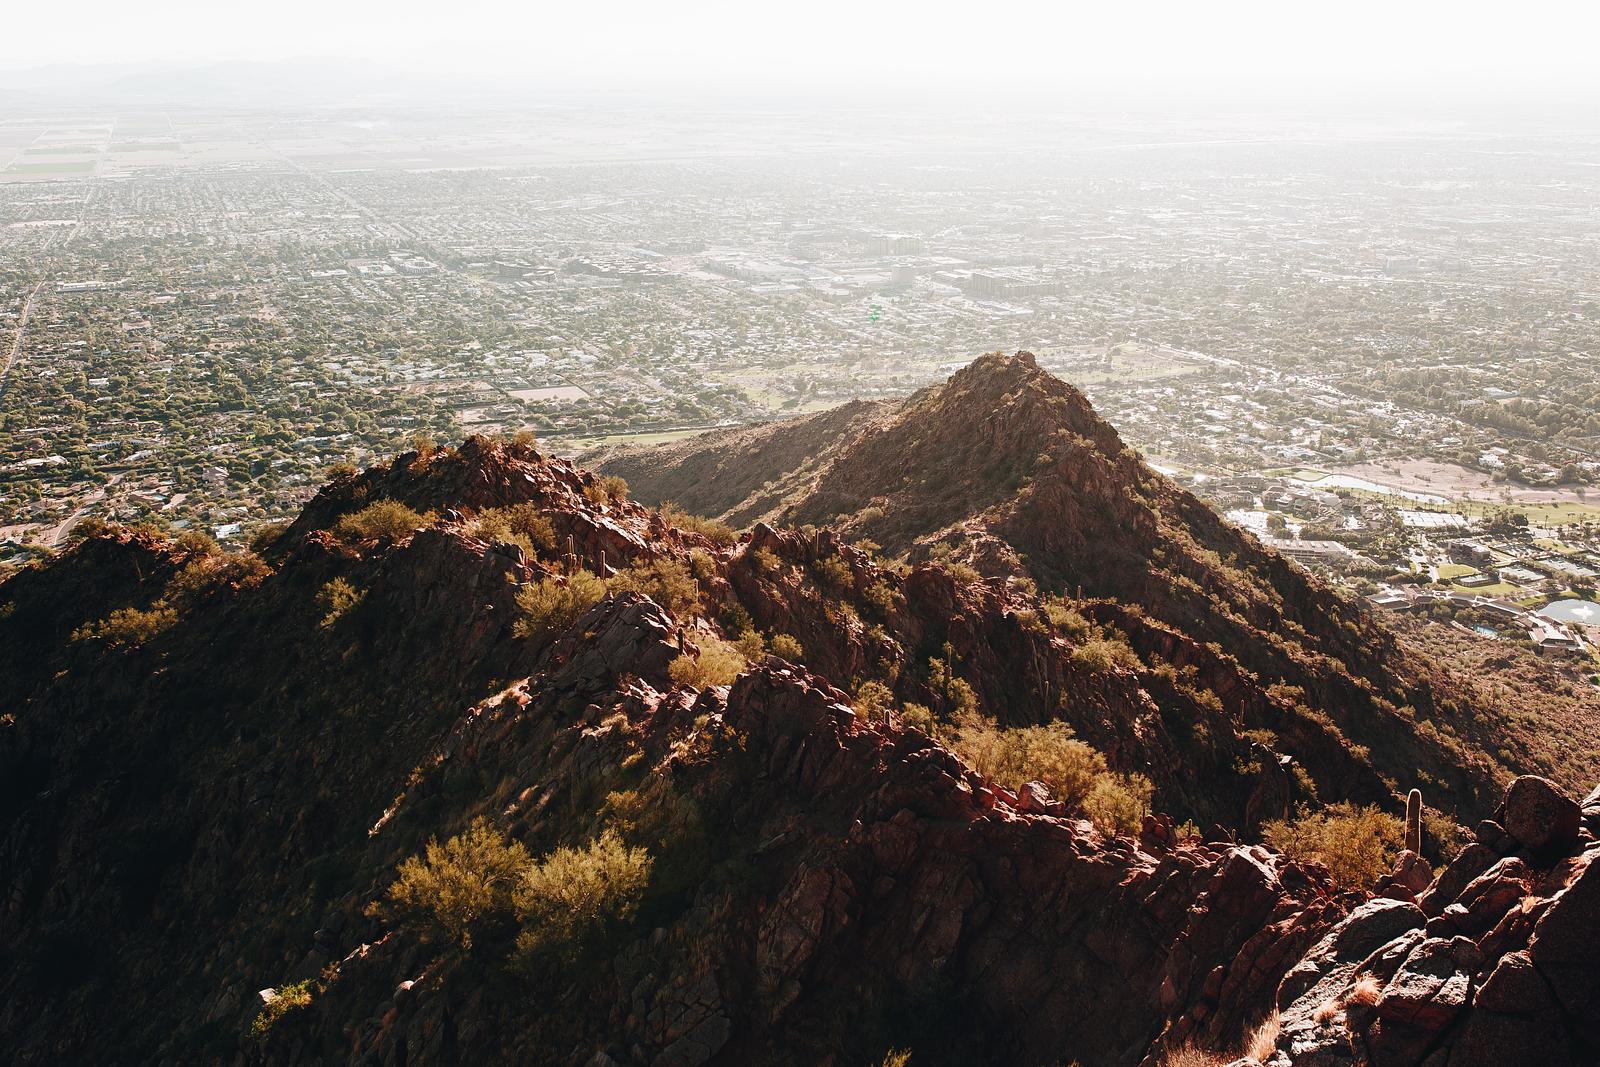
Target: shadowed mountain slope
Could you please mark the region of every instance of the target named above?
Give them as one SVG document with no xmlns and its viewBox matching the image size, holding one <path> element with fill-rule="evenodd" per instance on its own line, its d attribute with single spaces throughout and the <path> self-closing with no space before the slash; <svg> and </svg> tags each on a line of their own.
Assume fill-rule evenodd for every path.
<svg viewBox="0 0 1600 1067">
<path fill-rule="evenodd" d="M 783 513 L 801 522 L 834 517 L 842 530 L 757 524 L 743 538 L 618 497 L 594 474 L 513 444 L 478 438 L 435 455 L 412 454 L 328 484 L 262 556 L 220 554 L 195 539 L 113 528 L 0 585 L 0 1032 L 19 1063 L 874 1064 L 907 1047 L 917 1063 L 1154 1065 L 1186 1043 L 1234 1049 L 1272 1008 L 1282 978 L 1363 897 L 1253 841 L 1294 804 L 1352 800 L 1399 808 L 1393 787 L 1423 781 L 1432 802 L 1464 822 L 1488 813 L 1496 774 L 1461 738 L 1415 724 L 1452 722 L 1440 701 L 1393 707 L 1390 696 L 1435 685 L 1377 625 L 1142 466 L 1076 395 L 1024 360 L 985 359 L 905 409 L 862 408 Z M 978 756 L 1004 726 L 1053 729 L 1077 760 L 1025 782 Z M 868 533 L 909 558 L 891 560 L 844 541 Z M 1074 784 L 1074 773 L 1112 793 L 1110 808 Z"/>
</svg>

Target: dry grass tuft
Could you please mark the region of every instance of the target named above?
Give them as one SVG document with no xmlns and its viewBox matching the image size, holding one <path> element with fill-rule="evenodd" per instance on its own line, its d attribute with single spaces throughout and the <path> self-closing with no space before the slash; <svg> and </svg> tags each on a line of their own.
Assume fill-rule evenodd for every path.
<svg viewBox="0 0 1600 1067">
<path fill-rule="evenodd" d="M 1264 1062 L 1272 1056 L 1276 1048 L 1281 1025 L 1280 1012 L 1274 1011 L 1261 1022 L 1244 1046 L 1244 1055 Z"/>
<path fill-rule="evenodd" d="M 1345 999 L 1345 1004 L 1354 1004 L 1368 1006 L 1375 1004 L 1381 995 L 1382 984 L 1376 976 L 1368 974 L 1361 977 L 1356 983 Z"/>
</svg>

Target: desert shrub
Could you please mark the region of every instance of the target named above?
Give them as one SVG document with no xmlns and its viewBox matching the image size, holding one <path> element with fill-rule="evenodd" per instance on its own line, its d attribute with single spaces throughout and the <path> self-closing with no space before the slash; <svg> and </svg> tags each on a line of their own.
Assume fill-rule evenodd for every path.
<svg viewBox="0 0 1600 1067">
<path fill-rule="evenodd" d="M 818 587 L 831 595 L 841 595 L 851 589 L 853 582 L 851 571 L 844 559 L 838 556 L 828 556 L 816 560 L 811 566 L 811 573 Z"/>
<path fill-rule="evenodd" d="M 729 600 L 723 607 L 719 614 L 719 618 L 725 632 L 736 636 L 754 628 L 754 623 L 747 609 L 735 600 Z"/>
<path fill-rule="evenodd" d="M 1043 602 L 1043 611 L 1051 626 L 1064 635 L 1075 641 L 1083 641 L 1092 634 L 1092 625 L 1083 615 L 1068 606 L 1058 598 L 1053 598 Z"/>
<path fill-rule="evenodd" d="M 334 578 L 323 586 L 318 595 L 318 602 L 325 613 L 319 625 L 324 628 L 330 628 L 349 611 L 358 605 L 365 596 L 365 591 L 359 591 L 344 578 Z"/>
<path fill-rule="evenodd" d="M 855 711 L 868 723 L 887 722 L 893 705 L 893 695 L 889 688 L 881 683 L 869 680 L 859 686 L 855 695 Z"/>
<path fill-rule="evenodd" d="M 927 670 L 929 688 L 942 699 L 942 710 L 946 716 L 953 719 L 978 712 L 978 703 L 976 694 L 970 684 L 956 675 L 950 664 L 953 657 L 953 651 L 947 643 L 945 647 L 946 656 L 930 658 Z"/>
<path fill-rule="evenodd" d="M 1327 867 L 1337 883 L 1352 888 L 1367 887 L 1389 871 L 1403 839 L 1403 822 L 1375 806 L 1357 806 L 1348 802 L 1341 802 L 1315 812 L 1302 809 L 1295 819 L 1270 821 L 1263 828 L 1263 837 L 1268 844 L 1294 859 L 1319 863 Z"/>
<path fill-rule="evenodd" d="M 716 545 L 726 547 L 735 544 L 738 538 L 736 532 L 725 522 L 688 513 L 671 502 L 664 502 L 658 510 L 665 521 L 681 530 L 698 534 L 710 540 Z"/>
<path fill-rule="evenodd" d="M 290 529 L 290 523 L 279 521 L 264 524 L 256 529 L 251 538 L 249 544 L 251 551 L 259 553 L 265 551 L 277 542 Z"/>
<path fill-rule="evenodd" d="M 525 927 L 516 941 L 519 954 L 528 957 L 552 951 L 564 956 L 574 955 L 589 938 L 631 923 L 650 878 L 653 862 L 648 850 L 627 846 L 615 830 L 608 828 L 583 848 L 559 848 L 540 861 L 526 866 L 514 889 L 514 906 Z"/>
<path fill-rule="evenodd" d="M 528 452 L 534 452 L 538 450 L 539 442 L 536 432 L 529 428 L 522 428 L 515 431 L 510 438 L 510 443 L 514 448 Z"/>
<path fill-rule="evenodd" d="M 1466 831 L 1451 817 L 1436 809 L 1424 808 L 1422 815 L 1425 849 L 1432 860 L 1441 863 L 1449 863 L 1466 843 Z"/>
<path fill-rule="evenodd" d="M 178 534 L 175 540 L 175 544 L 186 553 L 197 556 L 208 556 L 217 554 L 221 552 L 221 546 L 212 536 L 201 530 L 193 529 L 186 529 Z"/>
<path fill-rule="evenodd" d="M 908 1067 L 911 1063 L 911 1054 L 909 1050 L 890 1050 L 885 1055 L 879 1067 Z"/>
<path fill-rule="evenodd" d="M 1071 654 L 1071 662 L 1096 673 L 1105 673 L 1117 668 L 1132 670 L 1140 667 L 1141 663 L 1133 649 L 1123 641 L 1104 637 L 1091 637 L 1075 647 Z"/>
<path fill-rule="evenodd" d="M 626 499 L 628 490 L 627 482 L 621 476 L 611 475 L 597 478 L 583 488 L 583 494 L 593 504 L 619 503 Z"/>
<path fill-rule="evenodd" d="M 519 545 L 528 556 L 537 557 L 540 553 L 553 551 L 557 542 L 551 522 L 532 503 L 522 502 L 511 506 L 484 509 L 475 516 L 469 528 L 470 534 L 483 540 L 507 542 Z"/>
<path fill-rule="evenodd" d="M 717 576 L 717 560 L 709 553 L 701 549 L 693 549 L 689 554 L 689 569 L 696 579 L 702 582 L 707 582 Z"/>
<path fill-rule="evenodd" d="M 770 643 L 771 652 L 784 659 L 793 662 L 800 660 L 804 653 L 801 641 L 789 634 L 780 633 L 773 636 Z"/>
<path fill-rule="evenodd" d="M 1052 796 L 1070 809 L 1084 812 L 1105 835 L 1136 832 L 1149 809 L 1153 788 L 1148 778 L 1137 774 L 1124 775 L 1109 770 L 1102 754 L 1076 738 L 1068 724 L 1056 721 L 1039 726 L 1004 728 L 973 711 L 958 716 L 949 744 L 981 774 L 1015 792 L 1028 781 L 1040 781 L 1048 787 Z"/>
<path fill-rule="evenodd" d="M 581 569 L 565 577 L 550 575 L 522 587 L 516 595 L 516 602 L 523 615 L 513 626 L 513 635 L 519 638 L 542 637 L 566 629 L 607 594 L 607 583 L 588 571 Z"/>
<path fill-rule="evenodd" d="M 165 599 L 181 603 L 192 602 L 225 585 L 248 588 L 258 585 L 271 573 L 271 568 L 255 553 L 245 553 L 233 556 L 217 554 L 195 556 L 168 582 Z"/>
<path fill-rule="evenodd" d="M 958 582 L 965 584 L 973 584 L 982 580 L 982 575 L 973 567 L 965 563 L 957 561 L 945 561 L 943 565 L 946 571 Z"/>
<path fill-rule="evenodd" d="M 335 534 L 346 541 L 382 540 L 398 540 L 412 533 L 429 521 L 426 517 L 397 501 L 383 499 L 374 502 L 356 512 L 342 517 L 334 527 Z"/>
<path fill-rule="evenodd" d="M 665 558 L 659 558 L 624 569 L 610 580 L 610 588 L 615 592 L 631 591 L 646 595 L 673 615 L 696 614 L 699 608 L 699 585 L 686 565 L 676 560 Z"/>
<path fill-rule="evenodd" d="M 347 460 L 339 460 L 329 465 L 324 472 L 325 481 L 345 481 L 355 478 L 360 472 L 359 468 L 353 463 Z"/>
<path fill-rule="evenodd" d="M 275 997 L 263 1007 L 252 1023 L 251 1030 L 252 1036 L 261 1037 L 267 1034 L 274 1025 L 290 1012 L 304 1008 L 310 1005 L 312 998 L 311 981 L 308 979 L 278 987 L 275 991 Z"/>
<path fill-rule="evenodd" d="M 81 519 L 70 527 L 65 538 L 73 543 L 107 534 L 113 529 L 112 525 L 99 516 L 90 515 Z"/>
<path fill-rule="evenodd" d="M 1014 791 L 1029 781 L 1040 781 L 1049 787 L 1052 796 L 1075 810 L 1081 806 L 1107 768 L 1103 755 L 1075 737 L 1069 725 L 1058 720 L 1041 726 L 1001 728 L 994 721 L 972 712 L 958 716 L 951 746 L 981 774 Z"/>
<path fill-rule="evenodd" d="M 145 644 L 177 623 L 176 610 L 159 600 L 149 608 L 143 610 L 130 607 L 115 610 L 105 618 L 79 627 L 71 636 L 74 641 L 98 639 L 115 646 L 136 647 Z"/>
<path fill-rule="evenodd" d="M 863 591 L 862 600 L 881 616 L 888 616 L 895 607 L 896 594 L 886 581 L 879 580 Z"/>
<path fill-rule="evenodd" d="M 774 575 L 782 569 L 783 564 L 780 558 L 768 548 L 763 547 L 755 549 L 749 553 L 752 561 L 759 572 L 765 575 Z"/>
<path fill-rule="evenodd" d="M 761 660 L 766 654 L 767 649 L 766 642 L 758 630 L 752 628 L 744 631 L 733 641 L 733 645 L 746 660 L 753 662 Z"/>
<path fill-rule="evenodd" d="M 408 443 L 416 455 L 411 468 L 417 470 L 425 467 L 439 454 L 439 445 L 432 435 L 425 431 L 418 431 L 411 436 Z"/>
<path fill-rule="evenodd" d="M 441 933 L 470 949 L 473 931 L 484 918 L 512 911 L 513 897 L 529 864 L 529 856 L 521 844 L 509 840 L 483 817 L 478 818 L 462 833 L 441 844 L 430 839 L 422 857 L 411 857 L 400 865 L 398 879 L 389 887 L 385 903 L 376 909 L 377 914 L 396 917 L 429 932 Z"/>
<path fill-rule="evenodd" d="M 900 714 L 900 721 L 903 726 L 915 728 L 931 736 L 936 736 L 938 728 L 937 722 L 931 710 L 925 705 L 914 703 L 907 703 L 902 708 Z"/>
<path fill-rule="evenodd" d="M 1138 832 L 1145 816 L 1149 814 L 1153 787 L 1149 779 L 1140 774 L 1122 774 L 1102 773 L 1097 779 L 1082 805 L 1084 812 L 1103 833 L 1131 835 Z"/>
<path fill-rule="evenodd" d="M 730 685 L 746 665 L 745 660 L 733 646 L 707 633 L 699 637 L 700 650 L 698 656 L 692 653 L 685 653 L 675 658 L 669 666 L 669 675 L 674 684 L 699 688 Z"/>
</svg>

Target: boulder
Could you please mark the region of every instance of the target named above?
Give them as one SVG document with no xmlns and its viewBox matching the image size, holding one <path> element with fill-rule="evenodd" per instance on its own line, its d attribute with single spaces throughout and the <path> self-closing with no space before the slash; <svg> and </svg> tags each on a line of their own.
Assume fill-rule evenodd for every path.
<svg viewBox="0 0 1600 1067">
<path fill-rule="evenodd" d="M 1536 925 L 1527 954 L 1543 976 L 1576 1030 L 1592 1045 L 1600 1045 L 1600 948 L 1600 875 L 1600 850 L 1591 850 L 1579 870 L 1555 898 Z"/>
<path fill-rule="evenodd" d="M 1427 939 L 1417 945 L 1382 991 L 1376 1006 L 1379 1020 L 1398 1022 L 1434 1033 L 1444 1030 L 1467 1004 L 1472 976 L 1460 969 L 1452 942 L 1441 939 Z"/>
<path fill-rule="evenodd" d="M 1495 864 L 1501 858 L 1498 854 L 1479 842 L 1472 842 L 1462 849 L 1440 874 L 1431 887 L 1419 896 L 1417 904 L 1427 916 L 1437 916 L 1452 902 L 1465 887 Z"/>
<path fill-rule="evenodd" d="M 1506 832 L 1505 828 L 1495 821 L 1486 819 L 1479 822 L 1474 831 L 1476 841 L 1500 855 L 1504 856 L 1516 851 L 1518 845 L 1516 839 Z"/>
<path fill-rule="evenodd" d="M 1596 786 L 1594 790 L 1590 792 L 1581 805 L 1581 820 L 1584 828 L 1597 837 L 1600 837 L 1600 786 Z"/>
<path fill-rule="evenodd" d="M 1524 775 L 1515 779 L 1509 788 L 1496 818 L 1516 840 L 1533 852 L 1544 854 L 1559 854 L 1569 851 L 1577 842 L 1581 819 L 1581 807 L 1547 779 L 1532 775 Z"/>
</svg>

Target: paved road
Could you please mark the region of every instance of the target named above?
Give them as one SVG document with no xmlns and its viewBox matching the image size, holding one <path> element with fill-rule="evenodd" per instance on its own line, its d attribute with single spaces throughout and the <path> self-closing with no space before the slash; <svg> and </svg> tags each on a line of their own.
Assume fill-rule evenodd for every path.
<svg viewBox="0 0 1600 1067">
<path fill-rule="evenodd" d="M 4 367 L 0 369 L 0 402 L 3 402 L 10 380 L 12 369 L 20 357 L 24 337 L 29 318 L 36 303 L 38 295 L 45 283 L 42 278 L 31 292 L 21 312 L 13 342 L 6 356 Z"/>
</svg>

